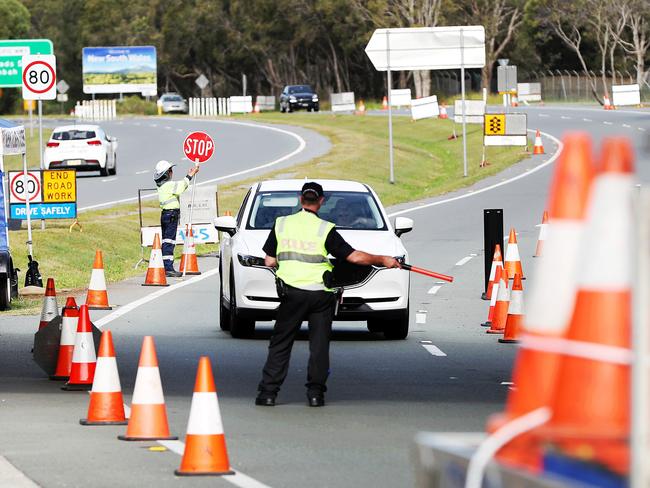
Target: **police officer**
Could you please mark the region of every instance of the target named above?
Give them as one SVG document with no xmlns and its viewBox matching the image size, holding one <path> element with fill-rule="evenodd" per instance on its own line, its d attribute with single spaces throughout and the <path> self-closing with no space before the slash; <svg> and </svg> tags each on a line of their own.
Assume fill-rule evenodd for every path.
<svg viewBox="0 0 650 488">
<path fill-rule="evenodd" d="M 328 259 L 329 253 L 338 259 L 361 265 L 376 265 L 395 269 L 400 265 L 393 257 L 369 254 L 352 248 L 336 230 L 334 224 L 319 218 L 317 214 L 324 201 L 323 187 L 315 182 L 308 182 L 303 185 L 300 198 L 302 210 L 292 215 L 278 218 L 263 247 L 266 254 L 265 265 L 277 268 L 278 289 L 281 300 L 269 346 L 268 355 L 264 368 L 255 404 L 262 406 L 274 406 L 277 394 L 287 374 L 291 351 L 295 337 L 303 321 L 309 320 L 309 333 L 310 353 L 306 386 L 308 405 L 312 407 L 324 406 L 324 396 L 329 369 L 329 344 L 336 299 L 335 293 L 324 286 L 323 273 L 333 268 Z"/>
<path fill-rule="evenodd" d="M 161 160 L 156 164 L 154 176 L 154 180 L 158 188 L 159 203 L 162 210 L 161 215 L 162 243 L 162 252 L 165 271 L 167 277 L 179 277 L 183 274 L 175 270 L 173 266 L 175 241 L 176 237 L 178 224 L 180 217 L 180 196 L 189 186 L 190 181 L 198 171 L 198 166 L 194 166 L 189 170 L 187 175 L 180 181 L 172 181 L 173 173 L 173 165 L 167 161 Z"/>
</svg>

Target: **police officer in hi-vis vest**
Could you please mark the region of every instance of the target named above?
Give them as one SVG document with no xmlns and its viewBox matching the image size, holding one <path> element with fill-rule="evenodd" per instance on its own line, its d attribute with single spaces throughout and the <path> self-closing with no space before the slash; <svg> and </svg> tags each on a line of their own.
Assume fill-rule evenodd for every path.
<svg viewBox="0 0 650 488">
<path fill-rule="evenodd" d="M 277 267 L 278 292 L 281 300 L 269 346 L 268 354 L 255 404 L 262 406 L 274 406 L 277 394 L 287 374 L 292 346 L 302 322 L 308 320 L 309 330 L 310 354 L 306 386 L 308 405 L 314 407 L 323 406 L 329 367 L 329 344 L 336 299 L 335 293 L 324 286 L 323 273 L 333 269 L 327 255 L 359 265 L 375 265 L 391 268 L 399 268 L 399 264 L 394 257 L 369 254 L 352 248 L 335 229 L 335 225 L 318 217 L 317 213 L 324 201 L 323 187 L 315 182 L 308 182 L 303 185 L 300 198 L 302 210 L 292 215 L 278 218 L 263 247 L 266 254 L 265 264 L 270 267 Z"/>
<path fill-rule="evenodd" d="M 163 260 L 165 271 L 167 277 L 181 277 L 182 273 L 175 271 L 173 265 L 175 244 L 178 224 L 180 219 L 180 196 L 189 186 L 190 181 L 198 171 L 198 166 L 191 167 L 187 174 L 181 181 L 172 181 L 173 173 L 172 167 L 176 166 L 162 159 L 156 164 L 154 176 L 154 180 L 158 188 L 158 193 L 161 212 L 162 250 Z"/>
</svg>

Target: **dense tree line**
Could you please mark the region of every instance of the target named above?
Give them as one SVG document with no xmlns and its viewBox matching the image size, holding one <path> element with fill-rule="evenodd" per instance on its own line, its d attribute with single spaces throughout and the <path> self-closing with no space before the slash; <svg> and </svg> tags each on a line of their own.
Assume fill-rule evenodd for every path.
<svg viewBox="0 0 650 488">
<path fill-rule="evenodd" d="M 53 40 L 58 62 L 59 77 L 70 83 L 72 98 L 81 98 L 81 51 L 84 46 L 153 45 L 157 47 L 159 91 L 178 91 L 187 96 L 200 94 L 193 80 L 202 73 L 211 81 L 202 95 L 223 96 L 242 92 L 242 75 L 246 75 L 249 94 L 277 94 L 286 83 L 312 83 L 320 93 L 352 90 L 364 97 L 380 98 L 385 92 L 384 75 L 376 72 L 364 53 L 364 47 L 375 28 L 400 26 L 485 25 L 487 65 L 480 74 L 481 85 L 494 88 L 493 76 L 497 58 L 506 57 L 519 66 L 520 72 L 561 68 L 580 70 L 592 79 L 592 88 L 596 95 L 595 79 L 617 69 L 633 69 L 640 83 L 645 79 L 650 43 L 650 2 L 645 0 L 411 0 L 110 0 L 0 0 L 0 38 L 44 37 Z M 431 89 L 431 72 L 413 72 L 397 74 L 396 84 L 414 87 L 417 95 L 427 95 Z"/>
</svg>

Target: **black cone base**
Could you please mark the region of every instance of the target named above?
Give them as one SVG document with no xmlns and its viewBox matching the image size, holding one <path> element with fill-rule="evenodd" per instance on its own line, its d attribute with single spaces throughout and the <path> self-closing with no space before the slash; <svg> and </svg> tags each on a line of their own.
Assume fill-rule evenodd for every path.
<svg viewBox="0 0 650 488">
<path fill-rule="evenodd" d="M 146 441 L 169 440 L 178 440 L 178 436 L 162 437 L 152 437 L 148 438 L 138 437 L 131 437 L 124 435 L 120 435 L 116 437 L 120 440 L 127 441 Z"/>
<path fill-rule="evenodd" d="M 177 476 L 213 476 L 232 475 L 236 474 L 233 470 L 222 472 L 183 472 L 175 469 L 174 474 Z"/>
<path fill-rule="evenodd" d="M 82 425 L 90 426 L 111 425 L 126 425 L 128 424 L 128 420 L 122 421 L 89 421 L 86 419 L 80 419 L 79 422 Z"/>
</svg>

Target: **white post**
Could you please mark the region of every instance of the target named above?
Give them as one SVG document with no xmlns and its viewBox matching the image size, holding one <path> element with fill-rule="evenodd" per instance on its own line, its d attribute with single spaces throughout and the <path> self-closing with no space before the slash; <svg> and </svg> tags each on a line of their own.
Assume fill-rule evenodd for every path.
<svg viewBox="0 0 650 488">
<path fill-rule="evenodd" d="M 29 101 L 30 105 L 29 106 L 28 114 L 29 112 L 30 130 L 30 137 L 33 137 L 33 131 L 34 127 L 33 120 L 33 109 L 32 107 L 33 101 Z"/>
<path fill-rule="evenodd" d="M 392 119 L 392 98 L 391 94 L 392 88 L 392 75 L 390 67 L 390 42 L 389 37 L 390 31 L 387 29 L 386 34 L 387 60 L 387 79 L 388 101 L 388 120 L 389 142 L 389 181 L 391 184 L 395 184 L 394 173 L 394 159 L 393 142 Z"/>
<path fill-rule="evenodd" d="M 646 488 L 650 480 L 650 474 L 647 463 L 650 448 L 649 443 L 650 428 L 647 413 L 650 406 L 648 400 L 650 375 L 648 369 L 648 343 L 650 336 L 648 332 L 650 307 L 648 303 L 647 297 L 650 292 L 650 254 L 648 250 L 650 243 L 650 226 L 648 219 L 650 212 L 650 189 L 646 188 L 641 190 L 636 203 L 636 226 L 635 247 L 636 251 L 635 278 L 633 289 L 633 303 L 632 312 L 633 316 L 631 341 L 632 345 L 633 359 L 631 367 L 631 429 L 630 446 L 631 450 L 630 463 L 630 488 Z"/>
<path fill-rule="evenodd" d="M 43 144 L 42 121 L 42 101 L 38 99 L 38 111 L 39 133 L 39 149 L 40 165 L 40 169 L 44 169 L 43 162 Z"/>
<path fill-rule="evenodd" d="M 466 117 L 465 94 L 465 79 L 464 56 L 464 40 L 463 29 L 461 26 L 460 31 L 460 47 L 461 77 L 461 97 L 462 119 L 462 132 L 463 154 L 463 173 L 464 177 L 467 177 L 467 151 L 466 128 Z"/>
<path fill-rule="evenodd" d="M 231 115 L 231 102 L 230 98 L 226 98 L 225 102 L 226 106 L 226 115 L 229 116 Z"/>
<path fill-rule="evenodd" d="M 0 184 L 2 185 L 3 193 L 3 198 L 5 206 L 5 231 L 7 246 L 9 249 L 9 238 L 8 219 L 10 214 L 8 214 L 9 210 L 9 196 L 7 192 L 8 188 L 5 183 L 4 164 L 2 152 L 0 152 L 0 170 L 1 180 Z M 0 137 L 2 137 L 2 132 L 0 129 Z"/>
<path fill-rule="evenodd" d="M 31 221 L 30 208 L 30 201 L 27 183 L 27 162 L 26 153 L 23 153 L 23 186 L 25 194 L 25 205 L 27 223 L 28 237 L 27 245 L 28 247 L 28 255 L 33 256 L 32 235 Z"/>
</svg>

